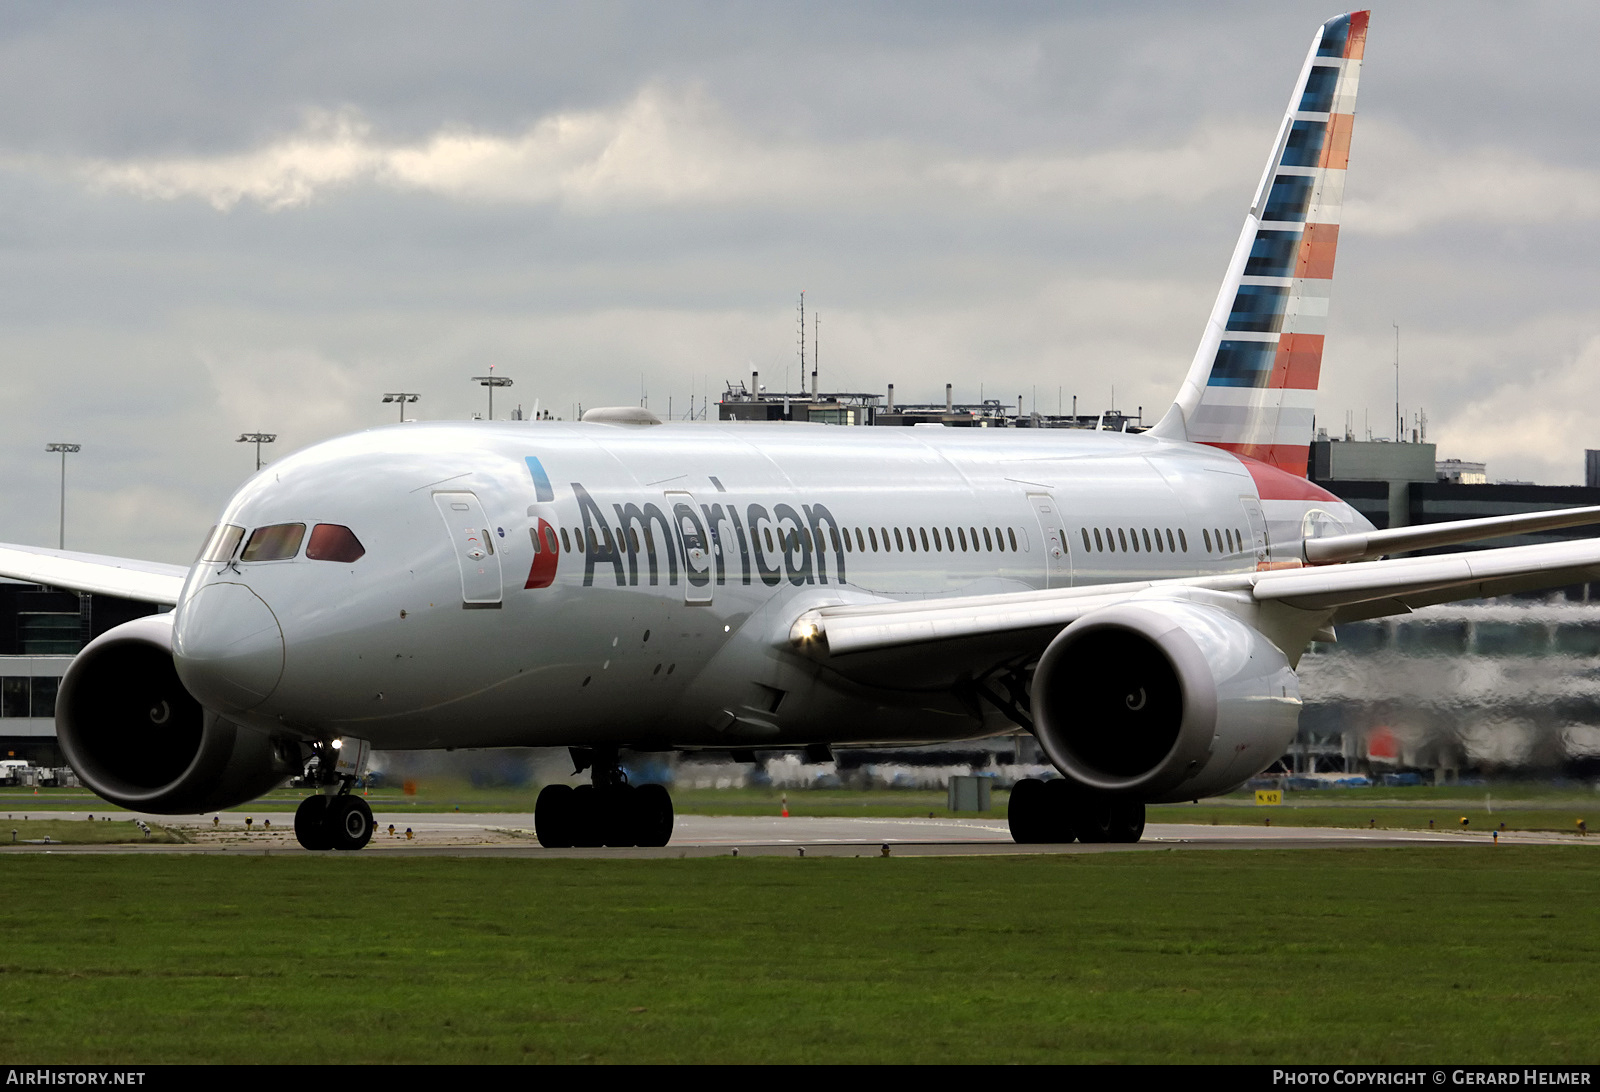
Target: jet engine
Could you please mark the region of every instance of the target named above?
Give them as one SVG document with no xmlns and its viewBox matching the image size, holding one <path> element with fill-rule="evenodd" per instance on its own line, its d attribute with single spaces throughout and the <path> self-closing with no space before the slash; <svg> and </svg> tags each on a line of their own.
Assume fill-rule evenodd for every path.
<svg viewBox="0 0 1600 1092">
<path fill-rule="evenodd" d="M 1152 599 L 1119 604 L 1090 613 L 1067 627 L 1051 642 L 1038 663 L 1031 689 L 1036 736 L 1055 765 L 1071 778 L 1103 791 L 1151 802 L 1185 800 L 1232 790 L 1283 754 L 1296 732 L 1300 703 L 1296 676 L 1283 653 L 1255 628 L 1226 609 L 1191 601 Z"/>
<path fill-rule="evenodd" d="M 193 813 L 236 806 L 259 796 L 301 770 L 300 744 L 292 737 L 275 738 L 233 723 L 203 708 L 179 681 L 172 655 L 172 614 L 142 617 L 111 629 L 88 644 L 73 660 L 59 686 L 56 715 L 57 735 L 70 764 L 84 783 L 106 799 L 125 807 L 164 814 Z"/>
</svg>

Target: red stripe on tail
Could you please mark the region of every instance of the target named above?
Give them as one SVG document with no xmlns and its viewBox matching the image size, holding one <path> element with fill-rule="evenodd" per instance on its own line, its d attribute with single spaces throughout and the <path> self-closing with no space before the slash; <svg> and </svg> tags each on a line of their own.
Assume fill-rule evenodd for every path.
<svg viewBox="0 0 1600 1092">
<path fill-rule="evenodd" d="M 1306 482 L 1309 454 L 1309 445 L 1208 442 L 1208 446 L 1212 446 L 1232 453 L 1248 464 L 1263 466 L 1277 473 L 1294 477 L 1299 483 L 1298 488 L 1318 488 Z M 1263 492 L 1262 499 L 1302 499 L 1297 496 L 1291 497 L 1269 496 Z"/>
<path fill-rule="evenodd" d="M 1365 42 L 1370 16 L 1370 10 L 1364 10 L 1351 13 L 1347 41 L 1344 56 L 1349 59 L 1359 60 L 1363 59 Z"/>
<path fill-rule="evenodd" d="M 1319 167 L 1328 168 L 1347 169 L 1350 142 L 1353 128 L 1353 115 L 1335 113 L 1330 116 Z"/>
<path fill-rule="evenodd" d="M 1341 503 L 1339 498 L 1307 480 L 1305 476 L 1308 448 L 1279 445 L 1277 451 L 1299 451 L 1299 471 L 1295 472 L 1264 461 L 1238 448 L 1250 446 L 1264 449 L 1265 445 L 1235 445 L 1218 444 L 1212 445 L 1233 451 L 1252 476 L 1261 500 L 1303 500 Z"/>
<path fill-rule="evenodd" d="M 1331 279 L 1333 275 L 1339 231 L 1339 225 L 1315 223 L 1306 225 L 1297 259 L 1295 277 L 1302 279 Z"/>
<path fill-rule="evenodd" d="M 1274 361 L 1274 365 L 1266 386 L 1272 389 L 1316 390 L 1318 387 L 1324 336 L 1308 334 L 1286 334 L 1281 336 Z"/>
</svg>

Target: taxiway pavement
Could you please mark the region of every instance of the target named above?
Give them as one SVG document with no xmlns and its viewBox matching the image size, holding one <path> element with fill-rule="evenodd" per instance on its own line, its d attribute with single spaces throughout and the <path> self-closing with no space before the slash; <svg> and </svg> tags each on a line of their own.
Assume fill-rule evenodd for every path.
<svg viewBox="0 0 1600 1092">
<path fill-rule="evenodd" d="M 1481 846 L 1495 841 L 1493 832 L 1429 831 L 1382 829 L 1151 824 L 1137 845 L 1018 845 L 1012 841 L 1004 820 L 915 818 L 678 816 L 672 840 L 667 847 L 545 849 L 536 843 L 532 813 L 501 814 L 388 812 L 375 812 L 378 833 L 364 853 L 474 856 L 636 858 L 772 855 L 809 856 L 928 856 L 1131 852 L 1181 849 L 1318 848 L 1434 845 Z M 133 853 L 303 853 L 293 836 L 291 815 L 267 814 L 246 827 L 244 811 L 195 817 L 143 816 L 147 821 L 182 830 L 192 841 L 186 844 L 70 845 L 0 845 L 0 852 Z M 1502 845 L 1598 844 L 1600 840 L 1546 832 L 1508 832 L 1498 835 Z M 86 818 L 81 814 L 53 812 L 52 819 Z"/>
</svg>

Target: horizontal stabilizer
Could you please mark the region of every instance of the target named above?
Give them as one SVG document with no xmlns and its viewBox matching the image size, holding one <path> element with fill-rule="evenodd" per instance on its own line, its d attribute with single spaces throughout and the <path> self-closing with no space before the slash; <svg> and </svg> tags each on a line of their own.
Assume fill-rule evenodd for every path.
<svg viewBox="0 0 1600 1092">
<path fill-rule="evenodd" d="M 175 605 L 188 572 L 186 567 L 116 557 L 7 544 L 0 544 L 0 576 L 72 591 L 109 595 L 156 604 Z"/>
</svg>

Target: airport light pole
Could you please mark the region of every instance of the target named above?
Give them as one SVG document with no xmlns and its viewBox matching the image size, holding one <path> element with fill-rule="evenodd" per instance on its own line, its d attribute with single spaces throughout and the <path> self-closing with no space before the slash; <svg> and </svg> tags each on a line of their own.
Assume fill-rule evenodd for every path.
<svg viewBox="0 0 1600 1092">
<path fill-rule="evenodd" d="M 70 453 L 78 453 L 81 449 L 81 445 L 74 443 L 48 443 L 46 449 L 48 453 L 60 453 L 61 457 L 60 492 L 60 512 L 58 536 L 58 549 L 64 549 L 65 478 L 66 468 L 66 455 Z"/>
<path fill-rule="evenodd" d="M 242 433 L 236 442 L 251 442 L 255 443 L 256 469 L 258 473 L 262 466 L 261 453 L 261 444 L 275 442 L 277 435 L 260 432 Z"/>
<path fill-rule="evenodd" d="M 405 408 L 408 403 L 416 403 L 419 399 L 421 394 L 408 392 L 386 392 L 382 398 L 382 403 L 399 403 L 400 422 L 405 423 Z"/>
<path fill-rule="evenodd" d="M 508 387 L 514 384 L 511 378 L 492 375 L 471 378 L 473 381 L 488 388 L 488 419 L 493 421 L 493 390 L 498 387 Z M 491 364 L 491 374 L 494 369 Z"/>
</svg>

